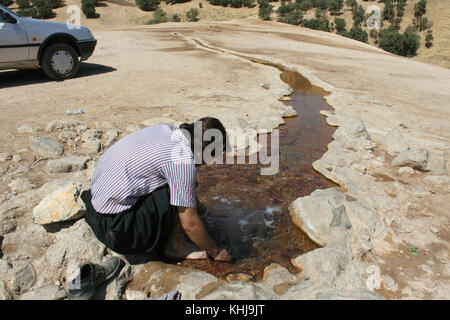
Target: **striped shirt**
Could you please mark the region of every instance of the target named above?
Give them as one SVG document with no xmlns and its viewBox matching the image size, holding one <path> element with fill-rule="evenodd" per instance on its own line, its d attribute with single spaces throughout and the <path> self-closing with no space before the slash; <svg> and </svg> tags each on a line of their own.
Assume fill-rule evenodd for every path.
<svg viewBox="0 0 450 320">
<path fill-rule="evenodd" d="M 148 194 L 160 187 L 168 184 L 170 189 L 170 204 L 175 206 L 196 207 L 195 187 L 196 181 L 196 169 L 193 154 L 190 147 L 189 142 L 180 129 L 173 126 L 163 125 L 158 125 L 145 128 L 128 135 L 121 139 L 105 152 L 98 161 L 91 183 L 92 204 L 97 212 L 105 214 L 114 214 L 125 211 L 133 206 L 140 197 Z"/>
</svg>

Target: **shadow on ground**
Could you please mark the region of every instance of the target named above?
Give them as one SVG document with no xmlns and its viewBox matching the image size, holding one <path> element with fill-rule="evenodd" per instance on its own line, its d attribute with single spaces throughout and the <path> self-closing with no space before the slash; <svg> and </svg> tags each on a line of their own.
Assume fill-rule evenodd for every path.
<svg viewBox="0 0 450 320">
<path fill-rule="evenodd" d="M 45 75 L 41 69 L 35 69 L 31 70 L 20 70 L 6 71 L 0 72 L 0 88 L 5 88 L 29 85 L 50 82 L 54 81 L 45 76 Z M 112 72 L 118 70 L 112 67 L 99 64 L 89 63 L 81 63 L 77 74 L 75 78 L 80 78 L 89 76 L 93 76 L 106 73 Z"/>
</svg>

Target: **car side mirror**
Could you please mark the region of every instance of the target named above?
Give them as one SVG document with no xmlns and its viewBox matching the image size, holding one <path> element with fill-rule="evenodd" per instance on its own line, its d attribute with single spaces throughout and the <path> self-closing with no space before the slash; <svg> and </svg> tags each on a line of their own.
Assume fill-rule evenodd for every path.
<svg viewBox="0 0 450 320">
<path fill-rule="evenodd" d="M 16 20 L 14 17 L 7 13 L 3 13 L 3 19 L 5 23 L 14 24 L 18 23 L 17 22 L 17 18 Z"/>
</svg>

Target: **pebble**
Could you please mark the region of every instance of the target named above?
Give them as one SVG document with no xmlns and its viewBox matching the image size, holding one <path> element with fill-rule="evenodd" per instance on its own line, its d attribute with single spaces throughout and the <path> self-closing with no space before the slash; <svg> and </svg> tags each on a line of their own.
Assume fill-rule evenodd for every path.
<svg viewBox="0 0 450 320">
<path fill-rule="evenodd" d="M 435 234 L 439 233 L 439 230 L 438 229 L 434 227 L 430 227 L 430 230 Z"/>
<path fill-rule="evenodd" d="M 20 162 L 21 160 L 22 162 L 22 157 L 20 155 L 16 154 L 12 157 L 12 161 L 16 163 Z"/>
</svg>

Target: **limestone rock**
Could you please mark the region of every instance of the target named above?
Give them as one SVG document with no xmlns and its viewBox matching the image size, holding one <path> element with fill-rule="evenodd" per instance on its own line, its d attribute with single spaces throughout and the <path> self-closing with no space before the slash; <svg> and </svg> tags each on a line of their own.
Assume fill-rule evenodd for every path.
<svg viewBox="0 0 450 320">
<path fill-rule="evenodd" d="M 82 134 L 81 139 L 84 142 L 92 140 L 100 139 L 102 135 L 102 131 L 94 129 L 91 129 L 87 130 Z"/>
<path fill-rule="evenodd" d="M 8 272 L 11 268 L 11 266 L 6 260 L 0 259 L 0 274 L 4 274 Z"/>
<path fill-rule="evenodd" d="M 26 293 L 21 296 L 20 300 L 61 300 L 67 297 L 66 291 L 55 285 L 48 285 Z"/>
<path fill-rule="evenodd" d="M 54 120 L 49 123 L 48 124 L 46 128 L 46 132 L 51 132 L 64 129 L 69 130 L 75 129 L 81 123 L 77 120 L 73 119 L 57 119 L 59 120 Z"/>
<path fill-rule="evenodd" d="M 119 131 L 116 129 L 110 129 L 103 135 L 104 139 L 104 145 L 107 147 L 111 145 L 117 139 L 119 135 Z"/>
<path fill-rule="evenodd" d="M 426 169 L 428 171 L 432 174 L 437 175 L 445 175 L 446 173 L 447 160 L 443 157 L 432 153 L 429 153 L 428 158 Z"/>
<path fill-rule="evenodd" d="M 32 184 L 30 180 L 26 178 L 19 178 L 14 180 L 9 184 L 7 185 L 10 187 L 11 191 L 14 191 L 18 193 L 25 192 L 30 190 L 34 188 L 35 186 L 36 185 Z"/>
<path fill-rule="evenodd" d="M 426 171 L 428 167 L 428 151 L 424 149 L 414 149 L 410 148 L 401 152 L 397 157 L 392 160 L 392 165 L 400 167 L 407 166 L 424 171 Z"/>
<path fill-rule="evenodd" d="M 20 163 L 18 162 L 22 161 L 22 157 L 20 155 L 16 154 L 12 157 L 12 161 L 15 163 Z"/>
<path fill-rule="evenodd" d="M 0 300 L 10 300 L 12 299 L 10 294 L 8 292 L 6 286 L 2 280 L 0 280 Z"/>
<path fill-rule="evenodd" d="M 114 124 L 108 121 L 103 121 L 100 123 L 101 122 L 96 122 L 95 124 L 97 129 L 98 128 L 104 130 L 116 129 L 114 128 L 116 128 Z"/>
<path fill-rule="evenodd" d="M 30 134 L 34 133 L 39 130 L 38 129 L 30 125 L 24 124 L 17 129 L 18 133 L 23 134 Z"/>
<path fill-rule="evenodd" d="M 75 129 L 77 134 L 81 134 L 81 133 L 86 131 L 88 130 L 88 126 L 86 125 L 77 125 Z"/>
<path fill-rule="evenodd" d="M 45 156 L 58 156 L 62 155 L 64 151 L 64 147 L 59 143 L 56 141 L 50 138 L 44 137 L 37 137 L 30 140 L 30 145 L 33 151 L 34 151 L 40 155 Z"/>
<path fill-rule="evenodd" d="M 230 283 L 226 283 L 218 288 L 212 293 L 201 299 L 203 300 L 267 300 L 268 296 L 264 293 L 263 289 L 258 287 L 253 284 L 245 282 L 234 282 Z"/>
<path fill-rule="evenodd" d="M 131 124 L 127 126 L 126 130 L 127 132 L 131 132 L 131 133 L 142 129 L 140 127 L 138 124 Z"/>
<path fill-rule="evenodd" d="M 90 157 L 84 156 L 75 156 L 73 157 L 69 157 L 60 159 L 50 160 L 47 163 L 47 172 L 52 173 L 65 173 L 69 172 L 78 171 L 85 169 L 88 161 L 90 161 Z"/>
<path fill-rule="evenodd" d="M 0 153 L 0 162 L 2 162 L 7 161 L 12 159 L 12 155 L 8 153 Z"/>
<path fill-rule="evenodd" d="M 133 290 L 128 289 L 125 293 L 126 300 L 143 300 L 147 298 L 147 296 L 144 292 Z"/>
<path fill-rule="evenodd" d="M 382 146 L 387 152 L 389 154 L 394 156 L 403 151 L 407 150 L 409 147 L 409 145 L 399 129 L 393 129 L 383 138 L 382 142 Z"/>
<path fill-rule="evenodd" d="M 352 118 L 348 120 L 347 120 L 343 127 L 344 131 L 348 137 L 353 139 L 362 138 L 360 137 L 370 140 L 370 136 L 366 129 L 364 123 L 361 119 L 357 118 Z"/>
<path fill-rule="evenodd" d="M 299 278 L 292 274 L 285 268 L 277 264 L 272 263 L 272 264 L 264 269 L 263 281 L 256 284 L 257 286 L 261 287 L 268 296 L 280 296 L 284 294 L 289 288 L 297 284 L 301 281 Z"/>
<path fill-rule="evenodd" d="M 82 185 L 78 184 L 68 183 L 68 184 L 58 189 L 44 198 L 39 204 L 39 205 L 34 208 L 33 213 L 34 222 L 41 225 L 69 220 L 77 219 L 85 215 L 85 206 L 80 196 L 82 189 Z"/>
<path fill-rule="evenodd" d="M 28 263 L 26 263 L 26 265 L 21 269 L 15 273 L 14 280 L 14 290 L 19 293 L 23 293 L 24 292 L 32 287 L 36 279 L 36 273 L 34 269 L 32 264 Z"/>
<path fill-rule="evenodd" d="M 163 117 L 159 117 L 157 118 L 153 118 L 143 121 L 142 124 L 147 127 L 149 126 L 160 125 L 158 124 L 174 125 L 176 121 L 176 120 L 169 118 Z"/>
<path fill-rule="evenodd" d="M 82 144 L 82 148 L 88 153 L 99 153 L 101 150 L 102 145 L 99 139 L 95 139 L 86 141 Z"/>
<path fill-rule="evenodd" d="M 398 173 L 402 175 L 410 175 L 415 173 L 415 170 L 413 168 L 409 167 L 401 167 L 398 169 Z"/>
<path fill-rule="evenodd" d="M 77 134 L 75 131 L 66 130 L 62 130 L 64 131 L 61 131 L 58 137 L 60 141 L 66 141 L 71 140 L 76 138 Z"/>
<path fill-rule="evenodd" d="M 85 221 L 82 218 L 70 227 L 57 232 L 55 242 L 47 248 L 44 255 L 40 259 L 35 262 L 36 271 L 43 283 L 55 283 L 55 281 L 71 281 L 79 272 L 79 268 L 86 263 L 90 263 L 101 264 L 105 253 L 105 246 L 99 242 Z"/>
</svg>

